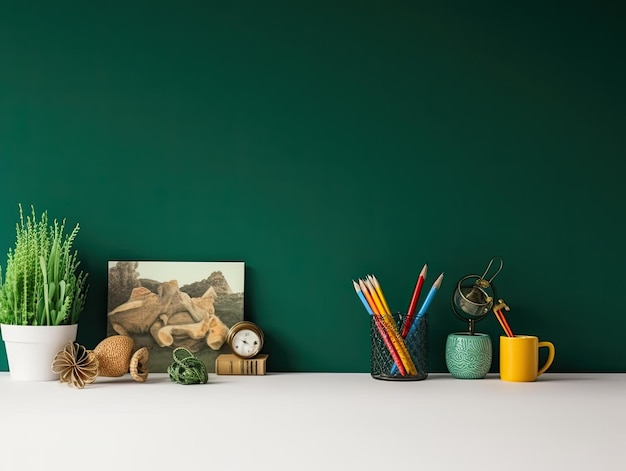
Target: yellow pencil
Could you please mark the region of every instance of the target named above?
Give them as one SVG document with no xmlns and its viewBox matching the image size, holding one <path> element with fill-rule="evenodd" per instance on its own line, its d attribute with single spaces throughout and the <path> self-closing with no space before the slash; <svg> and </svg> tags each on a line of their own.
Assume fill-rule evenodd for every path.
<svg viewBox="0 0 626 471">
<path fill-rule="evenodd" d="M 364 281 L 365 284 L 380 314 L 386 317 L 389 313 L 385 308 L 376 290 L 369 279 Z"/>
<path fill-rule="evenodd" d="M 400 372 L 401 376 L 406 376 L 406 372 L 404 365 L 386 330 L 379 315 L 374 314 L 366 299 L 360 286 L 353 279 L 353 284 L 356 292 L 366 309 L 373 319 L 380 336 L 383 340 L 387 349 L 391 355 L 394 361 L 394 365 Z"/>
<path fill-rule="evenodd" d="M 387 314 L 391 314 L 391 311 L 384 295 L 383 294 L 380 284 L 374 275 L 368 275 L 368 276 L 378 295 L 387 313 Z"/>
<path fill-rule="evenodd" d="M 392 342 L 398 353 L 407 372 L 412 375 L 417 375 L 417 370 L 412 360 L 405 343 L 401 337 L 392 316 L 386 311 L 375 289 L 369 280 L 366 281 L 360 280 L 358 281 L 363 283 L 361 286 L 364 292 L 369 292 L 369 295 L 373 301 Z"/>
</svg>

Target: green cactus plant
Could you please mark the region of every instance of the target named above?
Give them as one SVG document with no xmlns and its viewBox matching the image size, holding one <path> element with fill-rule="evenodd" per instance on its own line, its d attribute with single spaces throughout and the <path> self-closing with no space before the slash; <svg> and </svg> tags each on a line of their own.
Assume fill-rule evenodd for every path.
<svg viewBox="0 0 626 471">
<path fill-rule="evenodd" d="M 16 236 L 15 247 L 9 248 L 4 275 L 0 266 L 0 323 L 15 325 L 54 325 L 77 324 L 83 309 L 88 289 L 87 274 L 79 270 L 78 254 L 72 247 L 79 230 L 78 223 L 69 234 L 65 229 L 65 218 L 60 224 L 56 219 L 50 224 L 45 210 L 38 219 L 33 206 L 31 206 L 31 215 L 24 218 L 21 203 L 19 209 L 19 221 L 16 225 Z"/>
</svg>

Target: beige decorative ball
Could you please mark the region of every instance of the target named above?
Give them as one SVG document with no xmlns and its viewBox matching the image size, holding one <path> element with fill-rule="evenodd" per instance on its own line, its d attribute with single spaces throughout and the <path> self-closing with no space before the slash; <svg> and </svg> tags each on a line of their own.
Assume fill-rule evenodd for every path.
<svg viewBox="0 0 626 471">
<path fill-rule="evenodd" d="M 94 355 L 95 353 L 99 366 L 98 375 L 106 377 L 119 377 L 129 372 L 129 368 L 134 342 L 131 337 L 123 335 L 114 335 L 102 340 L 93 350 Z"/>
</svg>

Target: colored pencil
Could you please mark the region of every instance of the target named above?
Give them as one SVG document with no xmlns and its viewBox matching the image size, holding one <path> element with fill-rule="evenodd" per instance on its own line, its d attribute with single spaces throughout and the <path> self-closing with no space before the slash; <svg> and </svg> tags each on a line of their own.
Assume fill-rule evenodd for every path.
<svg viewBox="0 0 626 471">
<path fill-rule="evenodd" d="M 387 314 L 391 314 L 391 311 L 384 295 L 381 288 L 380 284 L 374 275 L 368 275 L 367 278 L 368 278 L 375 289 L 384 307 Z"/>
<path fill-rule="evenodd" d="M 442 283 L 443 278 L 444 274 L 442 272 L 435 281 L 432 286 L 418 313 L 414 319 L 407 335 L 407 338 L 410 338 L 416 329 L 419 324 L 420 319 L 425 315 L 434 297 L 438 291 Z M 397 371 L 393 366 L 391 372 L 392 375 L 397 373 Z"/>
<path fill-rule="evenodd" d="M 353 280 L 354 289 L 361 300 L 366 310 L 370 315 L 374 315 L 374 313 L 365 296 L 360 286 L 357 282 Z"/>
<path fill-rule="evenodd" d="M 379 313 L 385 318 L 389 313 L 386 309 L 381 300 L 376 290 L 373 286 L 370 280 L 366 279 L 364 283 L 371 297 L 377 308 Z"/>
<path fill-rule="evenodd" d="M 405 344 L 399 333 L 395 322 L 389 312 L 386 311 L 375 289 L 369 280 L 364 280 L 360 279 L 359 283 L 367 299 L 369 300 L 366 293 L 368 292 L 376 307 L 376 309 L 372 308 L 374 312 L 378 311 L 384 326 L 405 367 L 409 374 L 413 375 L 417 375 L 417 370 Z"/>
<path fill-rule="evenodd" d="M 381 313 L 375 303 L 365 283 L 362 279 L 359 279 L 358 284 L 364 297 L 365 297 L 368 304 L 373 313 L 377 315 L 381 315 Z"/>
<path fill-rule="evenodd" d="M 420 293 L 426 277 L 427 275 L 427 264 L 425 264 L 422 269 L 418 277 L 416 284 L 410 303 L 405 321 L 403 325 L 402 333 L 402 337 L 406 338 L 410 328 L 412 321 L 414 317 Z"/>
<path fill-rule="evenodd" d="M 441 273 L 432 285 L 430 290 L 416 317 L 418 318 L 424 315 L 427 311 L 434 297 L 438 291 L 441 286 L 444 275 L 444 273 Z"/>
<path fill-rule="evenodd" d="M 503 329 L 505 333 L 508 337 L 514 337 L 513 333 L 506 319 L 502 310 L 500 309 L 501 310 L 494 311 L 494 313 L 498 321 Z"/>
<path fill-rule="evenodd" d="M 383 326 L 378 316 L 374 314 L 365 297 L 359 285 L 353 280 L 354 289 L 361 300 L 368 314 L 372 316 L 378 331 L 394 361 L 402 376 L 406 376 L 406 371 L 400 357 Z"/>
<path fill-rule="evenodd" d="M 407 372 L 402 361 L 401 357 L 395 348 L 391 339 L 386 331 L 382 322 L 377 316 L 373 315 L 373 317 L 379 333 L 385 344 L 387 349 L 393 358 L 394 364 L 398 369 L 402 376 L 406 376 Z"/>
</svg>

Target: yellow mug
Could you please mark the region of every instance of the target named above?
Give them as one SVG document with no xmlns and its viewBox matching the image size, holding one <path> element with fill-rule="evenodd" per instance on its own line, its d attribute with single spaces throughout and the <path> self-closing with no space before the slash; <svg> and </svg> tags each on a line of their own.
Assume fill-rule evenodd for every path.
<svg viewBox="0 0 626 471">
<path fill-rule="evenodd" d="M 555 355 L 555 347 L 551 342 L 545 341 L 540 342 L 536 336 L 524 335 L 515 335 L 514 337 L 500 336 L 500 379 L 513 382 L 530 382 L 534 381 L 551 366 Z M 544 364 L 540 367 L 538 366 L 539 356 L 539 348 L 543 347 L 548 348 L 548 356 Z"/>
</svg>

